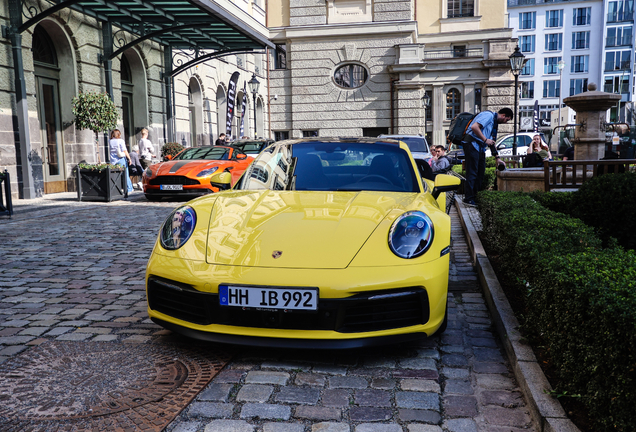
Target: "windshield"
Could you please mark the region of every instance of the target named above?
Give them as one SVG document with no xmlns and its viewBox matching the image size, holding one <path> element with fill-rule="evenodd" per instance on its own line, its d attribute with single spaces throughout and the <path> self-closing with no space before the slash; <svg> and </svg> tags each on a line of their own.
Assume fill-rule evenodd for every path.
<svg viewBox="0 0 636 432">
<path fill-rule="evenodd" d="M 395 139 L 402 141 L 407 144 L 411 152 L 422 152 L 426 153 L 429 152 L 428 146 L 424 138 L 420 137 L 396 137 Z"/>
<path fill-rule="evenodd" d="M 187 149 L 176 156 L 173 160 L 229 160 L 229 155 L 230 149 L 224 147 L 216 146 L 211 147 L 201 147 L 191 148 Z"/>
<path fill-rule="evenodd" d="M 267 144 L 261 141 L 255 141 L 251 142 L 247 142 L 235 143 L 230 144 L 240 149 L 243 153 L 250 154 L 256 154 L 260 153 L 261 149 Z"/>
<path fill-rule="evenodd" d="M 308 142 L 270 147 L 261 153 L 250 166 L 235 189 L 254 190 L 262 189 L 281 190 L 359 191 L 368 190 L 375 191 L 420 192 L 413 166 L 407 153 L 394 144 L 367 143 Z"/>
</svg>

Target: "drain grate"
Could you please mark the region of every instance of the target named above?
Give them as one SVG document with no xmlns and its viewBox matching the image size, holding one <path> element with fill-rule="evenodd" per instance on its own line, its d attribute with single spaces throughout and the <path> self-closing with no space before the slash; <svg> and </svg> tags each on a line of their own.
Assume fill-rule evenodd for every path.
<svg viewBox="0 0 636 432">
<path fill-rule="evenodd" d="M 198 348 L 170 345 L 56 342 L 42 344 L 0 364 L 0 423 L 5 431 L 42 430 L 162 430 L 201 391 L 229 360 L 229 354 L 220 353 L 209 347 Z"/>
</svg>

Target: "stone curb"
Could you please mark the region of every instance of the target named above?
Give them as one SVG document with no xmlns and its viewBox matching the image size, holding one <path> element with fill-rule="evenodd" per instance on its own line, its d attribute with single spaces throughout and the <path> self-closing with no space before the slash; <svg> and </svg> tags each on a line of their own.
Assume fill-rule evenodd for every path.
<svg viewBox="0 0 636 432">
<path fill-rule="evenodd" d="M 491 314 L 497 331 L 504 345 L 508 359 L 521 389 L 524 394 L 534 422 L 539 428 L 539 432 L 581 432 L 568 417 L 558 400 L 545 393 L 552 389 L 548 381 L 538 363 L 530 346 L 524 343 L 519 331 L 519 323 L 504 293 L 468 214 L 468 208 L 458 199 L 456 203 L 460 220 L 466 236 L 470 253 L 484 291 L 484 298 Z"/>
</svg>

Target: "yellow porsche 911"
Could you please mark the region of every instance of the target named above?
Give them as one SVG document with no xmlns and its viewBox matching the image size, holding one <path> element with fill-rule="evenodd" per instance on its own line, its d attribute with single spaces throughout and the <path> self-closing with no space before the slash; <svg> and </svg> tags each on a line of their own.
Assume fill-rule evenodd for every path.
<svg viewBox="0 0 636 432">
<path fill-rule="evenodd" d="M 257 346 L 321 348 L 349 348 L 400 342 L 427 337 L 444 330 L 446 323 L 451 222 L 444 210 L 446 193 L 459 186 L 458 178 L 439 174 L 434 183 L 421 178 L 406 144 L 388 139 L 359 138 L 311 139 L 279 141 L 257 156 L 233 189 L 196 199 L 174 210 L 162 226 L 146 270 L 148 313 L 154 322 L 173 331 L 196 339 Z"/>
</svg>

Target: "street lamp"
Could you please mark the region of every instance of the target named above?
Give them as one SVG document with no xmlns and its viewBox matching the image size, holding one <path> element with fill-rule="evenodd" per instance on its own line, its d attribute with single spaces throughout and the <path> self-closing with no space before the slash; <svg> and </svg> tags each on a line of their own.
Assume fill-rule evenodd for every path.
<svg viewBox="0 0 636 432">
<path fill-rule="evenodd" d="M 525 62 L 525 57 L 520 51 L 519 46 L 517 46 L 512 54 L 509 56 L 511 67 L 512 72 L 515 78 L 514 93 L 514 124 L 513 145 L 512 154 L 516 156 L 517 154 L 517 109 L 518 77 Z"/>
<path fill-rule="evenodd" d="M 429 109 L 430 103 L 430 97 L 425 90 L 423 98 L 422 99 L 422 105 L 424 109 L 424 135 L 426 139 L 427 133 L 427 110 Z"/>
<path fill-rule="evenodd" d="M 559 98 L 558 117 L 559 115 L 558 122 L 558 126 L 561 126 L 561 120 L 562 90 L 563 90 L 562 83 L 562 70 L 563 70 L 565 66 L 565 62 L 561 59 L 557 64 L 559 71 Z"/>
<path fill-rule="evenodd" d="M 254 73 L 252 77 L 249 82 L 248 80 L 249 89 L 253 96 L 254 108 L 254 133 L 256 139 L 257 137 L 257 131 L 256 108 L 256 100 L 260 83 L 257 79 L 255 74 Z"/>
</svg>

